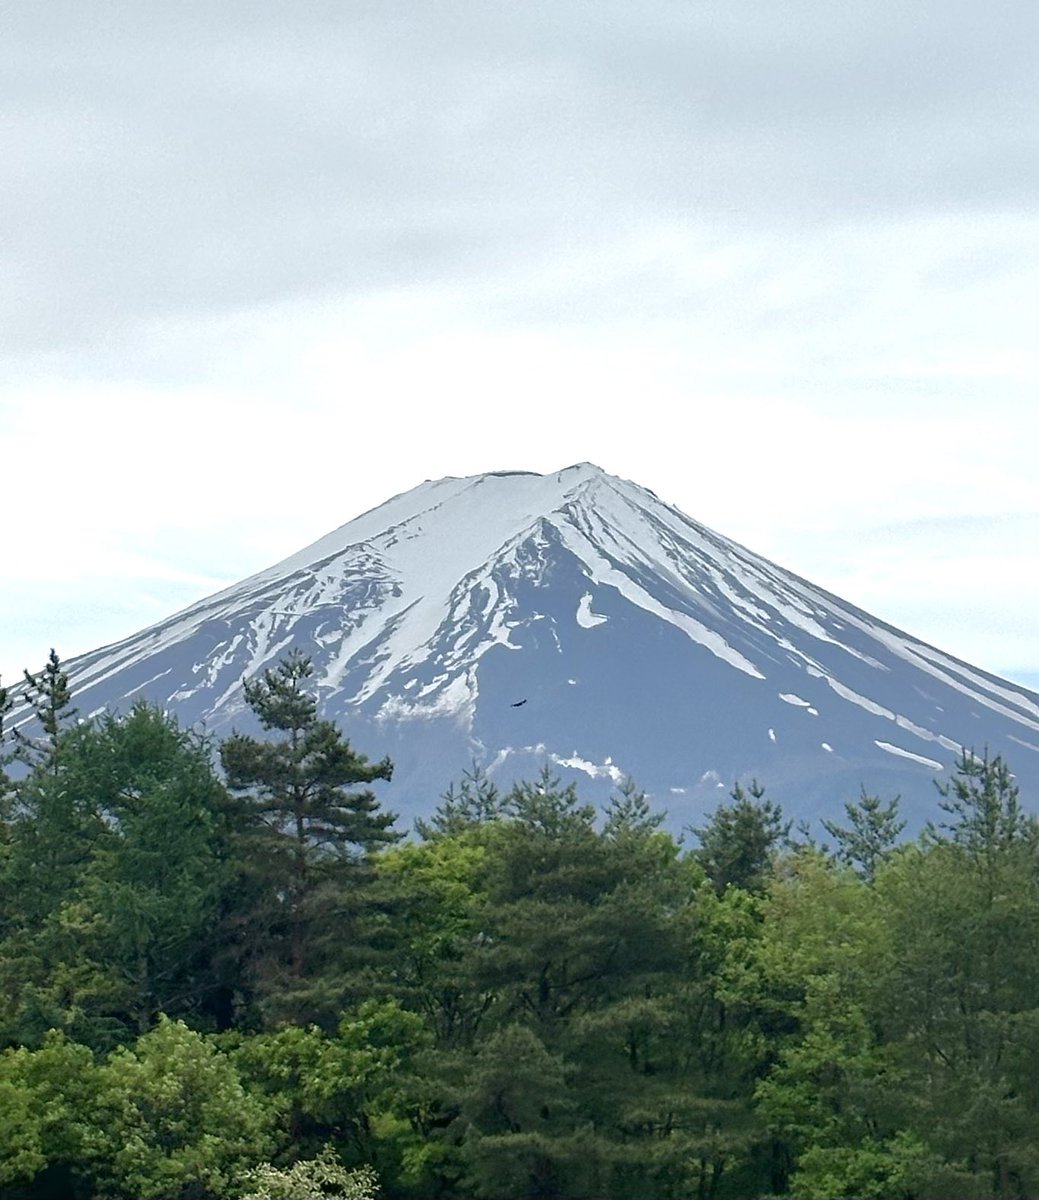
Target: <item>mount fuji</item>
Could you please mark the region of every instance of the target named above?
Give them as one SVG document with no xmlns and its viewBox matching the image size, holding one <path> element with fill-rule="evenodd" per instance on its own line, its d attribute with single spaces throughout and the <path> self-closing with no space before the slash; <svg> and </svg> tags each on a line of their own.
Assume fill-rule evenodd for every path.
<svg viewBox="0 0 1039 1200">
<path fill-rule="evenodd" d="M 251 725 L 241 683 L 297 647 L 311 656 L 322 715 L 336 719 L 357 748 L 375 759 L 389 753 L 396 767 L 384 801 L 407 818 L 432 810 L 444 788 L 475 760 L 500 784 L 535 774 L 545 764 L 598 800 L 628 774 L 665 809 L 674 828 L 701 821 L 737 781 L 758 778 L 791 817 L 838 816 L 862 786 L 887 798 L 899 792 L 912 828 L 936 813 L 934 779 L 946 779 L 962 748 L 1002 753 L 1016 773 L 1025 800 L 1039 796 L 1039 697 L 919 641 L 700 525 L 645 489 L 584 462 L 553 474 L 502 472 L 426 482 L 363 514 L 299 553 L 137 634 L 66 663 L 80 713 L 125 709 L 142 697 L 218 735 Z"/>
</svg>

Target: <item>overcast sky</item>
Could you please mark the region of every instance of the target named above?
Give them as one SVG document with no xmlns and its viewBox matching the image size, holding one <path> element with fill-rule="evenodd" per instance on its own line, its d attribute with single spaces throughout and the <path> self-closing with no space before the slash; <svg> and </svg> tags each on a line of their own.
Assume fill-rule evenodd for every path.
<svg viewBox="0 0 1039 1200">
<path fill-rule="evenodd" d="M 550 471 L 584 459 L 645 485 L 699 520 L 955 655 L 1039 689 L 1039 190 L 1039 7 L 1031 0 L 880 0 L 858 5 L 815 0 L 553 0 L 546 2 L 287 0 L 44 0 L 0 6 L 0 452 L 5 498 L 0 576 L 0 670 L 8 683 L 56 646 L 65 658 L 116 639 L 272 562 L 422 479 L 508 468 Z"/>
</svg>

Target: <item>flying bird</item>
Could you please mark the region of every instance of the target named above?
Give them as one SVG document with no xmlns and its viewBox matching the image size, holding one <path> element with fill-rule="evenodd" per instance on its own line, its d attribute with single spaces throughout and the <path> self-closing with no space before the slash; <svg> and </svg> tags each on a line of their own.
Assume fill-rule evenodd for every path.
<svg viewBox="0 0 1039 1200">
<path fill-rule="evenodd" d="M 517 708 L 527 703 L 527 699 L 525 698 L 513 703 L 509 706 Z"/>
</svg>

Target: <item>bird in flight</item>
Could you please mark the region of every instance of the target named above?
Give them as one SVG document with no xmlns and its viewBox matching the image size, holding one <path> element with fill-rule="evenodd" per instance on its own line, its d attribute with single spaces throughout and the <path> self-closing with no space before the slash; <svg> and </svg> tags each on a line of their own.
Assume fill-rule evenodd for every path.
<svg viewBox="0 0 1039 1200">
<path fill-rule="evenodd" d="M 517 708 L 527 703 L 527 699 L 525 698 L 513 703 L 509 706 Z"/>
</svg>

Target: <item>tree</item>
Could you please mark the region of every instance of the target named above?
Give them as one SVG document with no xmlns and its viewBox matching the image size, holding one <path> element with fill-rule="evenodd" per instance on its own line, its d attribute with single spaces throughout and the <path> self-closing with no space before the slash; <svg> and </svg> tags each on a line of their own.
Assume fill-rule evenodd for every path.
<svg viewBox="0 0 1039 1200">
<path fill-rule="evenodd" d="M 91 1050 L 67 1039 L 64 1035 L 53 1031 L 37 1051 L 21 1047 L 0 1054 L 0 1194 L 83 1199 L 94 1194 L 91 1155 L 97 1136 L 100 1081 Z"/>
<path fill-rule="evenodd" d="M 378 1192 L 378 1178 L 371 1168 L 348 1170 L 339 1160 L 332 1146 L 327 1145 L 312 1159 L 299 1160 L 288 1167 L 276 1167 L 269 1163 L 262 1164 L 245 1175 L 245 1185 L 249 1192 L 242 1200 L 298 1200 L 302 1197 L 314 1200 L 375 1200 Z"/>
<path fill-rule="evenodd" d="M 309 657 L 296 651 L 259 679 L 245 682 L 245 697 L 264 730 L 283 735 L 273 740 L 261 740 L 235 732 L 219 748 L 229 790 L 246 797 L 247 849 L 266 909 L 254 934 L 268 941 L 261 953 L 286 985 L 313 974 L 350 941 L 350 917 L 356 910 L 358 885 L 368 876 L 372 851 L 399 839 L 392 829 L 395 814 L 381 812 L 371 789 L 352 790 L 356 785 L 391 779 L 392 765 L 388 758 L 374 764 L 353 750 L 334 723 L 317 718 L 317 703 L 305 685 L 314 672 Z M 315 998 L 301 1007 L 290 1000 L 289 1011 L 298 1019 Z"/>
<path fill-rule="evenodd" d="M 762 889 L 771 870 L 771 858 L 774 851 L 787 840 L 792 823 L 783 820 L 782 807 L 764 798 L 764 788 L 754 780 L 749 787 L 749 795 L 738 782 L 731 791 L 732 805 L 719 805 L 704 827 L 692 829 L 701 842 L 695 855 L 720 894 L 730 885 L 751 891 L 758 891 Z"/>
<path fill-rule="evenodd" d="M 12 826 L 4 879 L 10 897 L 7 935 L 0 950 L 0 976 L 12 1034 L 31 1043 L 50 1025 L 76 1031 L 77 1036 L 101 1050 L 149 1029 L 160 1011 L 204 1020 L 213 1007 L 215 983 L 211 963 L 217 919 L 229 882 L 227 859 L 230 832 L 226 792 L 213 771 L 208 743 L 178 726 L 175 719 L 141 702 L 125 718 L 108 714 L 63 733 L 58 773 L 42 761 L 19 787 L 20 807 Z"/>
<path fill-rule="evenodd" d="M 562 837 L 576 831 L 591 831 L 595 817 L 595 807 L 581 803 L 574 782 L 563 787 L 559 778 L 553 774 L 550 767 L 545 764 L 534 782 L 520 781 L 515 784 L 506 798 L 504 811 L 529 832 L 552 839 Z"/>
<path fill-rule="evenodd" d="M 590 1194 L 584 1187 L 573 1186 L 586 1177 L 590 1159 L 595 1155 L 596 1143 L 590 1129 L 575 1137 L 574 1107 L 567 1085 L 565 1065 L 559 1056 L 550 1053 L 532 1030 L 511 1024 L 492 1035 L 476 1053 L 461 1103 L 462 1150 L 470 1178 L 470 1193 L 478 1197 L 557 1197 Z"/>
<path fill-rule="evenodd" d="M 101 1087 L 98 1130 L 94 1138 L 94 1166 L 98 1184 L 96 1195 L 112 1199 L 131 1196 L 146 1200 L 166 1200 L 170 1197 L 224 1196 L 241 1194 L 238 1185 L 250 1169 L 267 1158 L 272 1148 L 271 1118 L 266 1104 L 246 1090 L 231 1057 L 184 1024 L 163 1018 L 156 1028 L 136 1041 L 134 1047 L 118 1049 L 98 1070 Z"/>
<path fill-rule="evenodd" d="M 849 822 L 849 826 L 841 826 L 834 822 L 823 820 L 823 825 L 828 834 L 837 840 L 837 860 L 853 867 L 867 883 L 873 883 L 878 866 L 889 856 L 906 824 L 898 819 L 898 795 L 885 806 L 877 796 L 868 794 L 863 786 L 859 802 L 845 802 L 845 809 Z"/>
<path fill-rule="evenodd" d="M 889 969 L 877 963 L 880 1007 L 876 1018 L 893 1043 L 905 1076 L 898 1090 L 908 1108 L 907 1129 L 959 1179 L 923 1195 L 990 1195 L 1006 1200 L 1039 1194 L 1039 1160 L 1035 1152 L 1034 1130 L 1039 1117 L 1039 967 L 1035 949 L 1039 935 L 1039 853 L 1024 837 L 978 856 L 951 839 L 908 848 L 879 873 L 876 885 L 893 951 Z"/>
<path fill-rule="evenodd" d="M 938 804 L 950 819 L 928 828 L 930 836 L 940 840 L 944 833 L 976 858 L 990 860 L 1020 838 L 1036 836 L 1036 822 L 1021 811 L 1018 788 L 1007 764 L 1000 755 L 990 758 L 987 748 L 980 758 L 972 751 L 964 749 L 954 767 L 954 775 L 948 783 L 935 782 L 942 799 Z"/>
<path fill-rule="evenodd" d="M 415 820 L 415 828 L 421 838 L 427 841 L 456 834 L 470 827 L 501 818 L 507 803 L 481 766 L 474 762 L 471 768 L 465 770 L 457 790 L 453 782 L 449 785 L 432 817 L 427 821 L 420 818 Z"/>
<path fill-rule="evenodd" d="M 653 811 L 644 792 L 639 789 L 633 779 L 628 775 L 609 799 L 605 810 L 604 835 L 609 839 L 619 841 L 639 840 L 658 831 L 666 818 L 666 813 L 662 811 Z"/>
<path fill-rule="evenodd" d="M 13 706 L 13 699 L 8 690 L 2 684 L 2 678 L 0 678 L 0 828 L 5 824 L 10 815 L 7 810 L 7 800 L 11 787 L 6 770 L 13 760 L 13 756 L 6 750 L 6 736 L 5 721 Z"/>
<path fill-rule="evenodd" d="M 56 652 L 52 647 L 45 667 L 35 674 L 24 670 L 25 696 L 43 733 L 43 738 L 30 738 L 17 728 L 14 733 L 18 757 L 30 767 L 45 765 L 56 773 L 61 737 L 63 732 L 75 718 L 77 710 L 72 707 L 72 696 L 67 674 Z"/>
<path fill-rule="evenodd" d="M 101 972 L 114 975 L 119 985 L 110 990 L 111 1015 L 139 1034 L 151 1028 L 159 1013 L 204 1020 L 213 1007 L 218 981 L 213 976 L 214 931 L 231 878 L 228 856 L 231 827 L 227 793 L 213 770 L 209 742 L 178 726 L 176 719 L 142 702 L 125 717 L 106 716 L 74 733 L 65 749 L 69 778 L 90 793 L 104 820 L 105 834 L 98 839 L 84 879 L 83 898 L 97 920 L 86 942 Z"/>
</svg>

